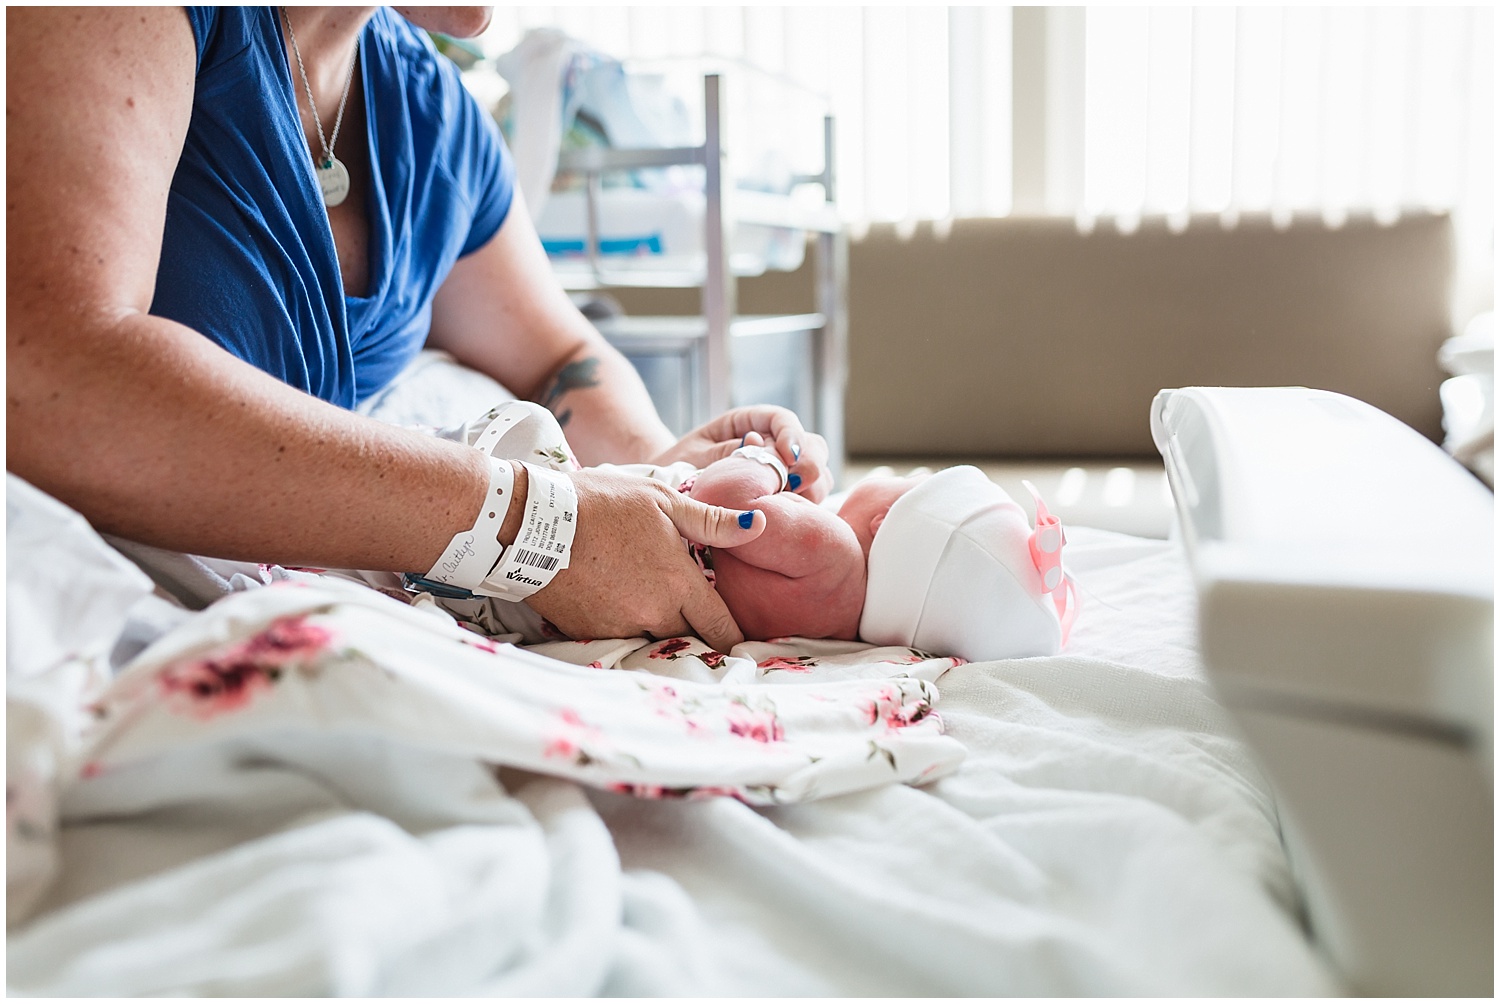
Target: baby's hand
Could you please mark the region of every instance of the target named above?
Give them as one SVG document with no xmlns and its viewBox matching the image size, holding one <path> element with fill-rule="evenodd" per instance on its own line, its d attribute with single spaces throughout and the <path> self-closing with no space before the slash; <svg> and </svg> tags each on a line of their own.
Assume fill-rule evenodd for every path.
<svg viewBox="0 0 1500 1004">
<path fill-rule="evenodd" d="M 711 463 L 696 474 L 689 494 L 700 501 L 715 500 L 712 504 L 750 509 L 757 499 L 773 496 L 785 489 L 787 479 L 785 467 L 774 453 L 759 445 L 745 447 L 743 452 L 735 452 Z"/>
<path fill-rule="evenodd" d="M 789 470 L 788 489 L 810 501 L 821 502 L 833 488 L 833 477 L 829 466 L 829 448 L 823 437 L 805 429 L 793 411 L 775 405 L 755 405 L 733 409 L 711 420 L 651 461 L 662 466 L 683 459 L 705 469 L 714 458 L 725 456 L 741 445 L 759 445 L 772 447 Z"/>
<path fill-rule="evenodd" d="M 765 435 L 751 430 L 742 440 L 741 448 L 759 446 L 780 462 L 779 466 L 772 465 L 778 472 L 783 474 L 782 484 L 779 490 L 797 492 L 801 486 L 803 480 L 801 475 L 790 470 L 782 457 L 774 435 Z M 756 459 L 754 462 L 763 462 Z"/>
<path fill-rule="evenodd" d="M 804 466 L 799 459 L 788 464 L 786 460 L 787 451 L 781 449 L 775 436 L 751 432 L 746 437 L 745 445 L 760 445 L 778 457 L 788 469 L 783 490 L 799 494 L 808 494 L 803 491 L 804 477 L 797 469 Z M 809 469 L 816 470 L 818 469 L 812 458 L 809 458 Z M 818 446 L 822 446 L 822 437 L 817 437 Z M 825 489 L 821 494 L 827 494 Z"/>
<path fill-rule="evenodd" d="M 788 490 L 795 490 L 802 480 L 788 470 L 788 466 L 777 453 L 773 444 L 764 445 L 747 443 L 734 451 L 730 456 L 741 464 L 759 468 L 758 474 L 761 480 L 771 479 L 766 491 L 772 494 Z"/>
</svg>

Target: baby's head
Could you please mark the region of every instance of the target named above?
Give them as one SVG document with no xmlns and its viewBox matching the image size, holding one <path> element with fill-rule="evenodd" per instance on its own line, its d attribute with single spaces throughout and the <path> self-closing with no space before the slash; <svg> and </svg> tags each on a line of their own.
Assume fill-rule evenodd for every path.
<svg viewBox="0 0 1500 1004">
<path fill-rule="evenodd" d="M 860 544 L 864 557 L 868 560 L 875 535 L 895 502 L 931 475 L 922 474 L 905 477 L 888 477 L 866 478 L 852 488 L 839 509 L 838 516 L 851 526 Z"/>
<path fill-rule="evenodd" d="M 975 661 L 1055 654 L 1061 648 L 1062 628 L 1057 608 L 1032 555 L 1032 525 L 1024 510 L 977 468 L 962 465 L 919 478 L 869 480 L 852 490 L 840 512 L 859 538 L 867 558 L 867 586 L 858 635 L 869 643 L 905 646 Z"/>
</svg>

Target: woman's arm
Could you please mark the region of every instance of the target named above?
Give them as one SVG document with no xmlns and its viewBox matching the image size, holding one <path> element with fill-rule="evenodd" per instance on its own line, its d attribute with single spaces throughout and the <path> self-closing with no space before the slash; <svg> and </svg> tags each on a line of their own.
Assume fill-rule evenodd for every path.
<svg viewBox="0 0 1500 1004">
<path fill-rule="evenodd" d="M 543 404 L 557 416 L 583 465 L 645 461 L 671 446 L 675 439 L 661 421 L 637 371 L 575 308 L 553 274 L 518 188 L 503 226 L 487 244 L 457 262 L 435 298 L 428 344 L 448 351 L 461 362 L 495 378 L 519 396 Z"/>
<path fill-rule="evenodd" d="M 81 511 L 101 530 L 173 548 L 222 556 L 371 568 L 412 569 L 437 553 L 478 507 L 485 463 L 452 444 L 427 443 L 415 434 L 387 429 L 300 393 L 241 362 L 186 327 L 149 314 L 161 246 L 167 194 L 189 121 L 196 65 L 193 35 L 180 7 L 133 10 L 17 9 L 8 12 L 7 182 L 8 294 L 7 450 L 9 468 Z M 74 55 L 59 59 L 56 40 L 67 37 Z"/>
<path fill-rule="evenodd" d="M 255 561 L 425 572 L 453 535 L 472 526 L 488 481 L 486 460 L 473 449 L 384 425 L 311 398 L 229 355 L 191 329 L 150 314 L 168 192 L 189 122 L 196 63 L 193 35 L 181 8 L 8 10 L 7 14 L 7 466 L 82 513 L 99 529 L 177 550 Z M 754 536 L 765 523 L 761 516 L 742 531 L 731 514 L 585 472 L 576 477 L 581 507 L 573 566 L 531 600 L 581 634 L 698 631 L 723 648 L 740 637 L 726 610 L 678 545 L 678 532 L 714 546 Z M 619 602 L 601 584 L 631 580 L 638 597 Z M 637 563 L 644 547 L 656 560 L 644 570 Z M 68 58 L 58 57 L 58 39 L 68 39 Z"/>
</svg>

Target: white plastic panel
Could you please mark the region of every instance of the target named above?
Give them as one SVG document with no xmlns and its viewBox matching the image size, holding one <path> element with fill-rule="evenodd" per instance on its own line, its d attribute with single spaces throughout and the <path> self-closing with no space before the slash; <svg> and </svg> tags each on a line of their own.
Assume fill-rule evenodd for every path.
<svg viewBox="0 0 1500 1004">
<path fill-rule="evenodd" d="M 1367 404 L 1338 394 L 1302 388 L 1192 388 L 1161 392 L 1152 408 L 1153 437 L 1165 458 L 1199 592 L 1204 659 L 1224 687 L 1245 687 L 1379 715 L 1405 715 L 1465 731 L 1489 732 L 1493 658 L 1493 495 L 1483 484 L 1420 434 Z"/>
<path fill-rule="evenodd" d="M 1357 992 L 1384 995 L 1489 995 L 1493 989 L 1493 493 L 1430 441 L 1380 411 L 1348 397 L 1304 388 L 1190 388 L 1160 392 L 1152 408 L 1152 436 L 1164 457 L 1198 591 L 1200 648 L 1209 678 L 1241 726 L 1276 789 L 1287 841 L 1315 936 Z"/>
<path fill-rule="evenodd" d="M 1359 994 L 1387 996 L 1490 996 L 1493 989 L 1493 817 L 1490 799 L 1475 796 L 1490 785 L 1472 756 L 1453 746 L 1370 729 L 1237 709 L 1236 717 L 1277 785 L 1282 821 L 1314 931 Z"/>
</svg>

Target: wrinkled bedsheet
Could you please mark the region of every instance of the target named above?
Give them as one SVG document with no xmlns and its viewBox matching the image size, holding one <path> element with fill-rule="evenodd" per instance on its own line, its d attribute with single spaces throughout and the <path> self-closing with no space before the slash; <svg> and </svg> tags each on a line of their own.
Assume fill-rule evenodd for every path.
<svg viewBox="0 0 1500 1004">
<path fill-rule="evenodd" d="M 437 995 L 1317 995 L 1340 991 L 1305 939 L 1270 791 L 1201 678 L 1192 646 L 1192 593 L 1175 544 L 1073 529 L 1068 552 L 1083 604 L 1067 653 L 1059 657 L 966 665 L 913 650 L 791 639 L 713 653 L 695 639 L 558 642 L 525 650 L 484 640 L 443 617 L 350 584 L 294 581 L 241 589 L 196 614 L 180 609 L 69 512 L 12 477 L 8 486 L 8 989 L 21 994 Z"/>
</svg>

